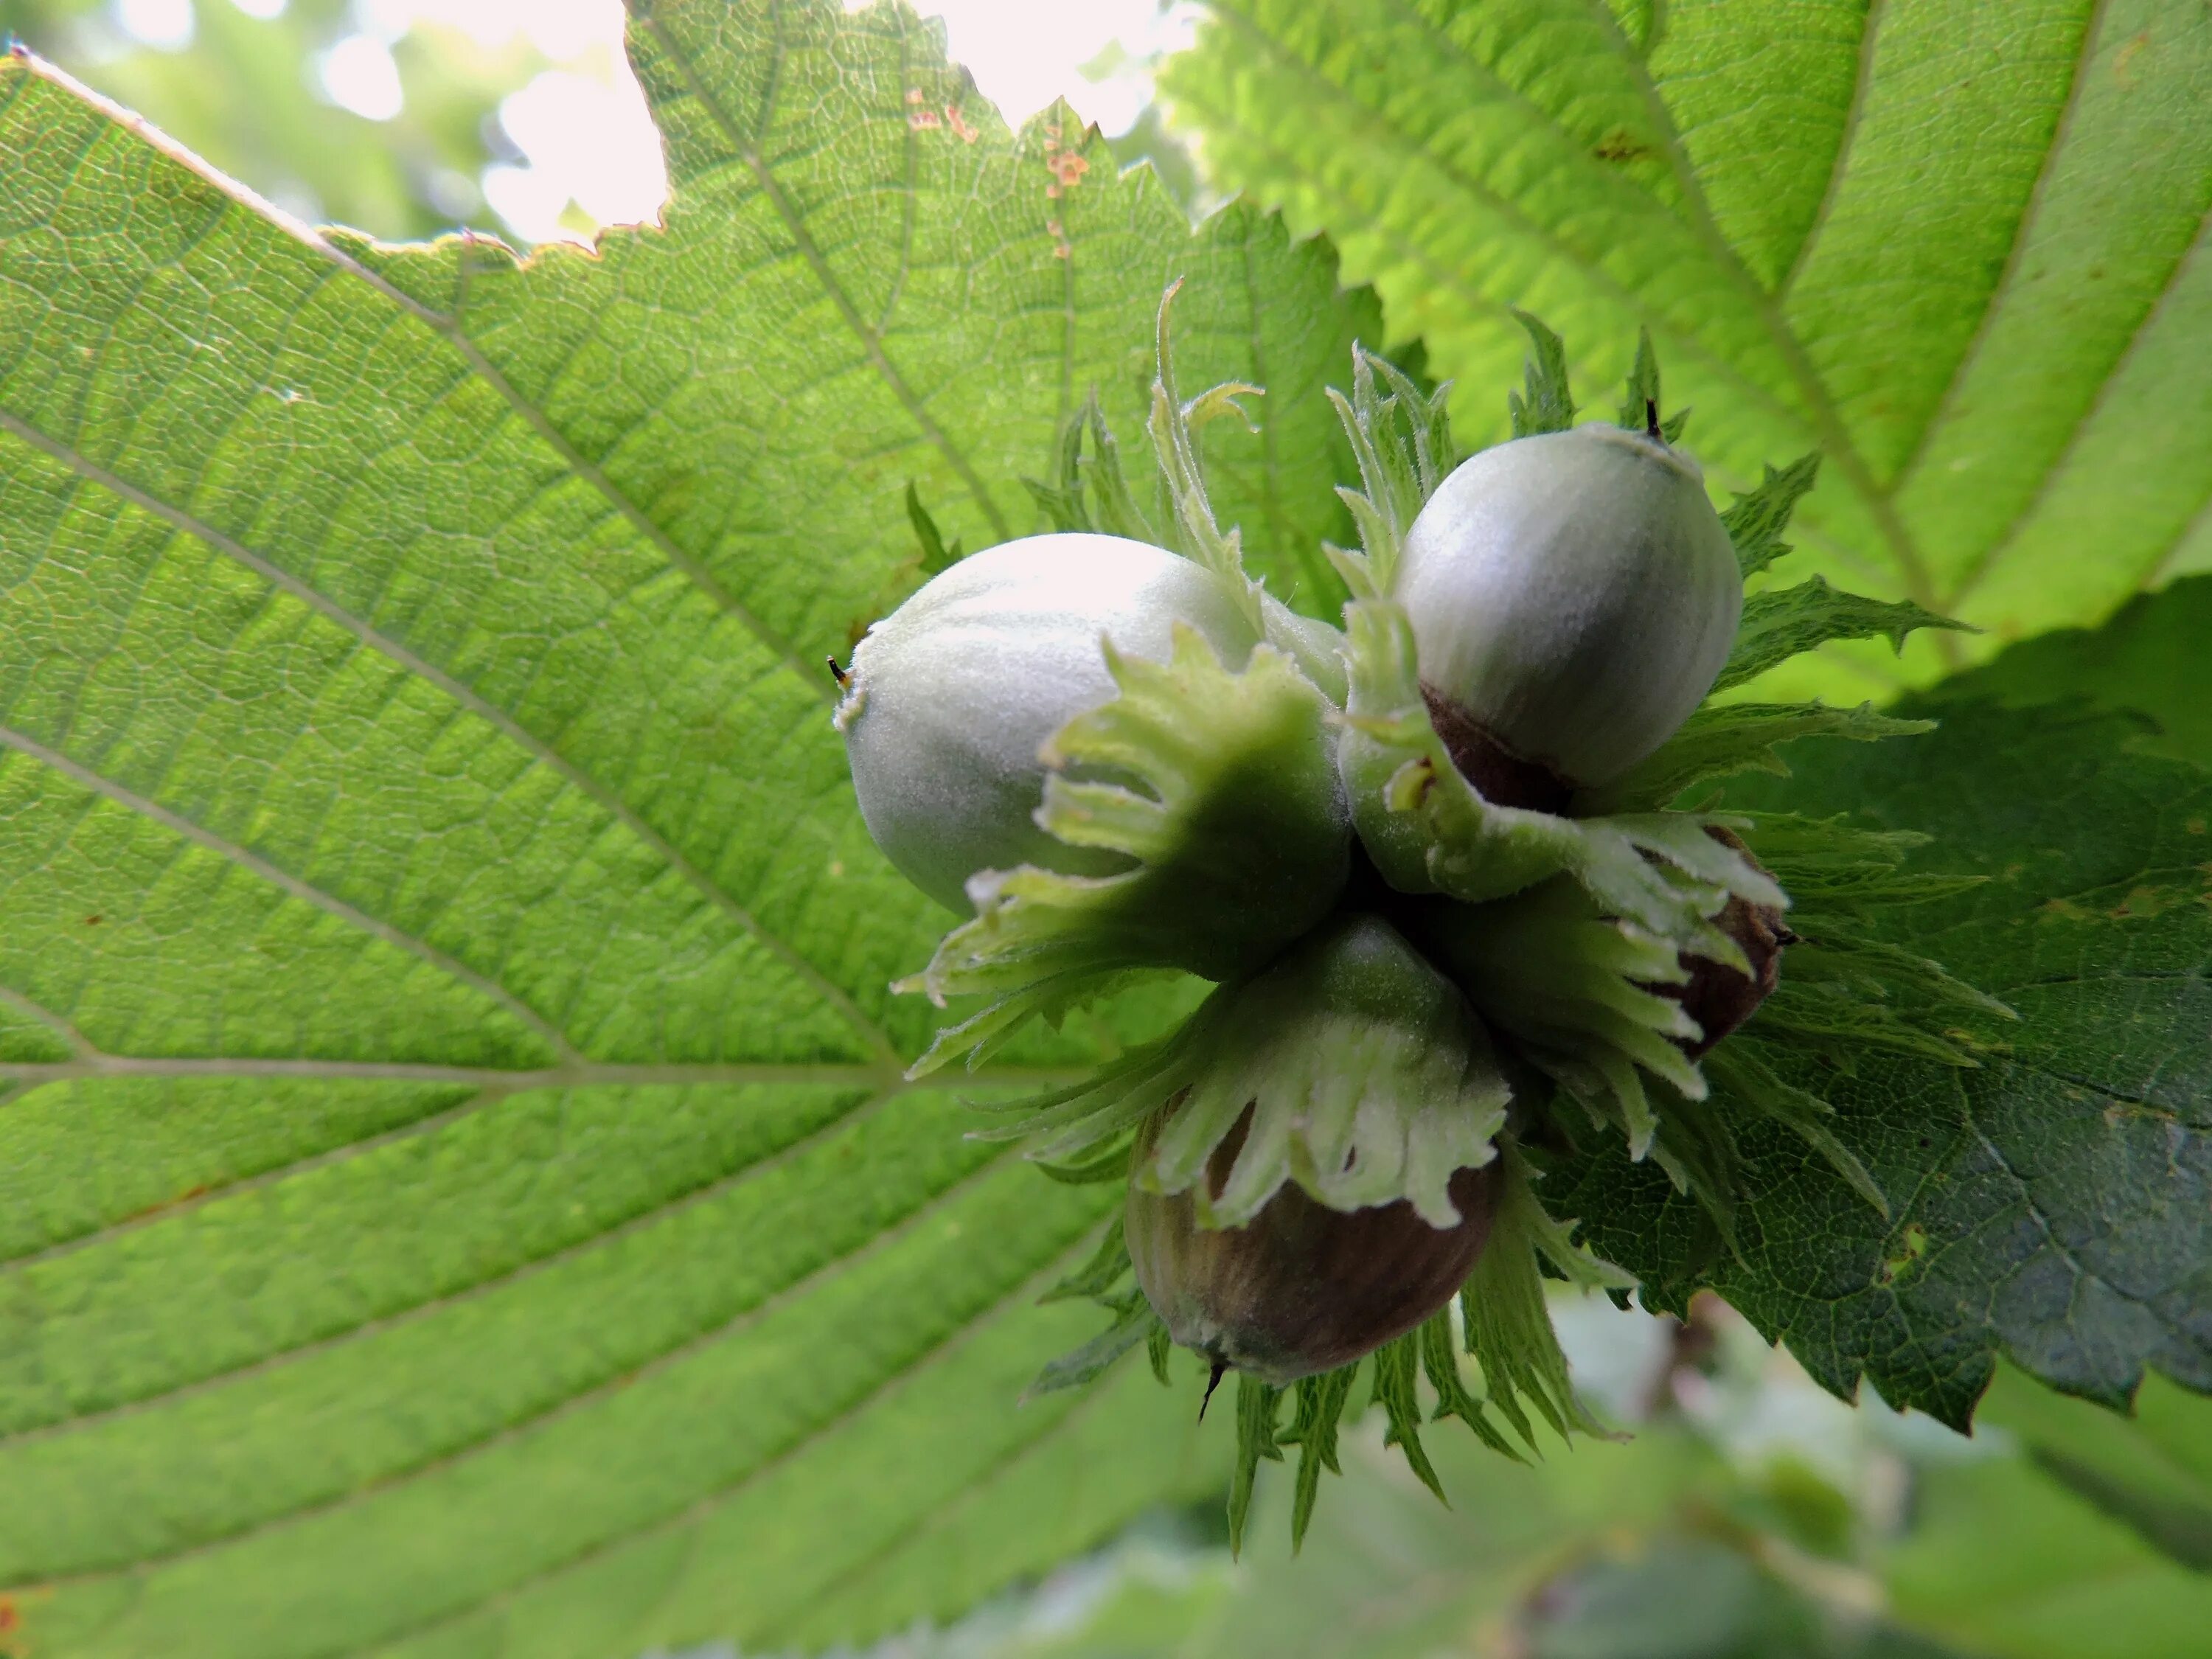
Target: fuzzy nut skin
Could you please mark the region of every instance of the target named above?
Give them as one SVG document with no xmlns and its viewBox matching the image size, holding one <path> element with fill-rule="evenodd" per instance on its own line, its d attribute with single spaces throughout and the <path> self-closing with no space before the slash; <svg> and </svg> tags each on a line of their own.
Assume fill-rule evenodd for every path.
<svg viewBox="0 0 2212 1659">
<path fill-rule="evenodd" d="M 1232 671 L 1244 665 L 1259 638 L 1226 586 L 1194 562 L 1131 539 L 1062 532 L 1024 538 L 974 554 L 933 579 L 870 630 L 856 648 L 839 718 L 863 820 L 878 847 L 917 887 L 959 915 L 972 909 L 964 885 L 977 871 L 1033 864 L 1073 875 L 1102 875 L 1127 866 L 1116 854 L 1066 847 L 1035 823 L 1046 774 L 1039 748 L 1071 718 L 1116 696 L 1100 644 L 1107 638 L 1126 656 L 1167 661 L 1175 623 L 1192 626 Z"/>
<path fill-rule="evenodd" d="M 1394 591 L 1412 620 L 1425 692 L 1461 726 L 1488 736 L 1512 762 L 1540 768 L 1562 786 L 1608 783 L 1657 749 L 1702 702 L 1727 660 L 1741 614 L 1742 586 L 1737 558 L 1692 460 L 1659 440 L 1606 424 L 1516 440 L 1479 453 L 1454 470 L 1417 516 L 1402 550 Z"/>
<path fill-rule="evenodd" d="M 1211 1229 L 1199 1225 L 1190 1194 L 1161 1194 L 1131 1185 L 1125 1208 L 1125 1237 L 1139 1285 L 1177 1343 L 1276 1387 L 1349 1364 L 1422 1324 L 1449 1302 L 1470 1273 L 1492 1228 L 1497 1165 L 1455 1170 L 1448 1192 L 1462 1220 L 1441 1230 L 1422 1219 L 1406 1200 L 1346 1212 L 1323 1206 L 1296 1185 L 1286 1185 L 1244 1227 Z M 1217 1198 L 1244 1142 L 1249 1111 L 1209 1159 L 1206 1179 Z M 1140 1127 L 1132 1164 L 1141 1166 L 1157 1135 L 1163 1114 Z"/>
</svg>

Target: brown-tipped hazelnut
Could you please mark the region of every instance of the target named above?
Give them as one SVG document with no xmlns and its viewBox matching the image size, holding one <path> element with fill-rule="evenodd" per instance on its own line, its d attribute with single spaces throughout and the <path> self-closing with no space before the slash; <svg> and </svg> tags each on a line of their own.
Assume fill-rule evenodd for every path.
<svg viewBox="0 0 2212 1659">
<path fill-rule="evenodd" d="M 1786 926 L 1782 911 L 1732 896 L 1713 922 L 1741 948 L 1752 970 L 1748 975 L 1729 965 L 1685 952 L 1678 958 L 1690 976 L 1686 983 L 1650 987 L 1656 993 L 1678 1000 L 1700 1027 L 1702 1036 L 1681 1045 L 1692 1060 L 1702 1055 L 1746 1022 L 1778 986 L 1782 951 L 1799 938 Z M 1705 833 L 1741 854 L 1764 874 L 1741 838 L 1723 827 L 1708 826 Z"/>
<path fill-rule="evenodd" d="M 1743 606 L 1741 567 L 1695 463 L 1659 437 L 1605 424 L 1515 439 L 1471 456 L 1439 485 L 1413 520 L 1399 557 L 1390 595 L 1404 607 L 1416 638 L 1419 673 L 1433 709 L 1439 702 L 1514 758 L 1589 787 L 1613 782 L 1661 747 L 1705 697 L 1728 659 Z"/>
<path fill-rule="evenodd" d="M 1420 1325 L 1447 1304 L 1466 1279 L 1489 1235 L 1494 1204 L 1494 1165 L 1455 1170 L 1448 1190 L 1462 1218 L 1455 1227 L 1431 1227 L 1404 1200 L 1346 1212 L 1324 1206 L 1296 1185 L 1285 1185 L 1245 1227 L 1208 1230 L 1198 1224 L 1190 1194 L 1160 1194 L 1131 1185 L 1126 1207 L 1125 1236 L 1139 1285 L 1176 1342 L 1276 1387 L 1349 1364 Z M 1252 1120 L 1249 1108 L 1208 1160 L 1205 1179 L 1216 1197 L 1223 1189 Z M 1141 1167 L 1163 1120 L 1156 1115 L 1139 1133 L 1133 1163 Z"/>
</svg>

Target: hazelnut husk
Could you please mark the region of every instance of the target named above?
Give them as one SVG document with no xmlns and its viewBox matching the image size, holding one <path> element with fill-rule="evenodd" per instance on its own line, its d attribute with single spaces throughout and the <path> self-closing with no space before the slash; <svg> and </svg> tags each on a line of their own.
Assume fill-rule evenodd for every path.
<svg viewBox="0 0 2212 1659">
<path fill-rule="evenodd" d="M 1713 923 L 1741 947 L 1752 970 L 1748 975 L 1729 965 L 1684 951 L 1678 959 L 1689 975 L 1685 983 L 1650 985 L 1652 992 L 1680 1002 L 1700 1028 L 1701 1036 L 1680 1044 L 1691 1059 L 1699 1058 L 1747 1020 L 1778 985 L 1782 951 L 1800 938 L 1786 926 L 1783 912 L 1732 895 Z M 1708 825 L 1706 834 L 1741 854 L 1762 874 L 1770 874 L 1758 863 L 1741 838 L 1724 827 Z"/>
<path fill-rule="evenodd" d="M 1211 1229 L 1199 1225 L 1191 1194 L 1162 1194 L 1131 1183 L 1125 1213 L 1126 1239 L 1139 1285 L 1176 1340 L 1210 1358 L 1217 1370 L 1231 1367 L 1276 1387 L 1348 1364 L 1419 1326 L 1446 1304 L 1467 1279 L 1489 1235 L 1495 1204 L 1495 1164 L 1455 1170 L 1447 1191 L 1462 1219 L 1446 1229 L 1430 1225 L 1405 1200 L 1345 1212 L 1322 1205 L 1295 1184 L 1285 1184 L 1244 1227 Z M 1204 1178 L 1214 1197 L 1222 1193 L 1253 1118 L 1249 1107 L 1208 1159 Z M 1133 1152 L 1133 1166 L 1141 1169 L 1165 1117 L 1163 1112 L 1140 1127 Z"/>
</svg>

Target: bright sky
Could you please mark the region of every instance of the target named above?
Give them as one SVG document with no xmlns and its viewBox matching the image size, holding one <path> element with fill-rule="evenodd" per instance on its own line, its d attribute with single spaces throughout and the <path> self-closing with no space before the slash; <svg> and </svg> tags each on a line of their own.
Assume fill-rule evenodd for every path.
<svg viewBox="0 0 2212 1659">
<path fill-rule="evenodd" d="M 522 159 L 488 167 L 479 183 L 485 202 L 520 240 L 536 242 L 578 234 L 561 222 L 572 204 L 599 225 L 649 222 L 657 215 L 667 189 L 657 135 L 621 51 L 621 0 L 354 0 L 355 29 L 323 53 L 314 70 L 330 101 L 372 120 L 391 120 L 403 110 L 404 92 L 392 46 L 416 27 L 444 25 L 495 51 L 524 36 L 552 64 L 502 100 L 499 119 Z M 1065 94 L 1109 134 L 1127 130 L 1152 94 L 1145 64 L 1187 39 L 1194 8 L 1166 0 L 918 0 L 921 11 L 945 18 L 952 57 L 968 65 L 981 91 L 1015 124 Z M 282 13 L 288 0 L 111 0 L 117 25 L 143 45 L 174 50 L 191 42 L 196 5 L 228 4 L 264 19 Z M 1118 44 L 1121 66 L 1093 81 L 1079 70 Z"/>
</svg>

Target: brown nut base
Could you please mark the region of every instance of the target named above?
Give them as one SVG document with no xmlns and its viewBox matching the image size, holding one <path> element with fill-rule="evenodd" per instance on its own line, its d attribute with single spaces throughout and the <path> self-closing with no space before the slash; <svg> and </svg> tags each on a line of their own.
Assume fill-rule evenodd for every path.
<svg viewBox="0 0 2212 1659">
<path fill-rule="evenodd" d="M 1510 750 L 1466 710 L 1424 681 L 1419 688 L 1432 725 L 1457 769 L 1490 804 L 1565 815 L 1571 800 L 1576 784 L 1543 763 L 1528 759 Z"/>
<path fill-rule="evenodd" d="M 1232 1230 L 1200 1227 L 1189 1194 L 1164 1195 L 1130 1186 L 1125 1214 L 1126 1241 L 1139 1285 L 1176 1342 L 1276 1387 L 1349 1364 L 1420 1325 L 1447 1304 L 1466 1279 L 1487 1238 L 1494 1209 L 1495 1164 L 1455 1171 L 1447 1191 L 1463 1219 L 1452 1229 L 1432 1228 L 1404 1200 L 1347 1212 L 1324 1206 L 1293 1184 L 1284 1187 L 1248 1225 Z M 1219 1194 L 1251 1123 L 1250 1108 L 1209 1159 L 1206 1177 L 1211 1193 Z M 1156 1117 L 1139 1131 L 1133 1159 L 1141 1164 L 1164 1119 Z"/>
<path fill-rule="evenodd" d="M 1749 975 L 1709 959 L 1684 952 L 1678 959 L 1690 975 L 1685 984 L 1650 986 L 1656 994 L 1680 1001 L 1701 1028 L 1701 1038 L 1680 1044 L 1690 1059 L 1700 1057 L 1746 1022 L 1778 984 L 1782 951 L 1799 939 L 1785 924 L 1781 910 L 1753 904 L 1740 896 L 1732 896 L 1713 921 L 1742 949 L 1753 971 Z M 1707 826 L 1706 834 L 1740 854 L 1764 873 L 1741 838 L 1723 827 Z"/>
</svg>

